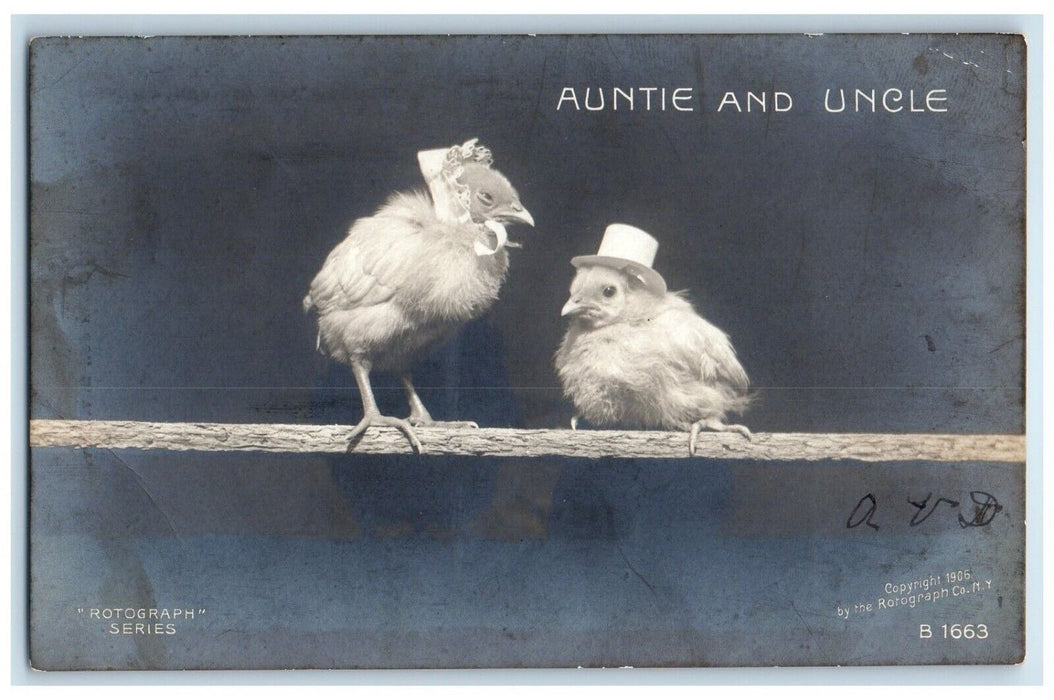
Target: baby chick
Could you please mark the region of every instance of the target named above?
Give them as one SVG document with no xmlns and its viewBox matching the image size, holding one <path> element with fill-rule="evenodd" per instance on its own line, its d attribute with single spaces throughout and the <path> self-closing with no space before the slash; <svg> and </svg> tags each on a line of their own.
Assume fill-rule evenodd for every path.
<svg viewBox="0 0 1054 700">
<path fill-rule="evenodd" d="M 576 406 L 571 428 L 576 428 L 580 417 L 601 428 L 689 430 L 689 453 L 695 455 L 698 434 L 702 429 L 738 432 L 750 439 L 752 433 L 743 425 L 724 423 L 728 413 L 742 414 L 748 403 L 748 378 L 726 334 L 697 314 L 682 292 L 666 292 L 664 283 L 650 267 L 606 257 L 576 258 L 580 265 L 561 315 L 572 319 L 554 361 L 566 395 Z M 643 272 L 659 279 L 657 285 Z"/>
<path fill-rule="evenodd" d="M 475 427 L 475 423 L 434 421 L 413 386 L 410 367 L 424 353 L 457 333 L 466 323 L 485 314 L 496 300 L 508 267 L 505 224 L 521 223 L 533 226 L 533 219 L 504 175 L 491 167 L 491 153 L 472 140 L 462 146 L 426 151 L 417 154 L 431 192 L 397 192 L 373 216 L 357 219 L 344 240 L 333 249 L 316 275 L 303 302 L 304 310 L 317 313 L 319 350 L 336 361 L 350 365 L 360 391 L 365 415 L 349 435 L 349 451 L 369 426 L 394 426 L 406 436 L 414 452 L 422 451 L 413 426 Z M 370 372 L 377 370 L 388 370 L 400 375 L 411 411 L 407 419 L 381 415 L 372 391 Z"/>
</svg>

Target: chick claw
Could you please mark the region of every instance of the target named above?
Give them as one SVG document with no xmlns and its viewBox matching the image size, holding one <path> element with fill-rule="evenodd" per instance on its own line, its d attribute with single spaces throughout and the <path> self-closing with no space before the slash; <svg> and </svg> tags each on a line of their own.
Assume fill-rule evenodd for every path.
<svg viewBox="0 0 1054 700">
<path fill-rule="evenodd" d="M 716 432 L 737 432 L 743 435 L 747 440 L 752 440 L 752 433 L 746 426 L 737 424 L 726 424 L 717 419 L 706 419 L 693 423 L 690 430 L 689 445 L 690 456 L 695 456 L 697 447 L 697 438 L 702 429 L 705 429 Z"/>
<path fill-rule="evenodd" d="M 433 419 L 428 411 L 422 405 L 417 408 L 412 407 L 411 413 L 406 420 L 412 427 L 435 428 L 466 429 L 478 429 L 479 427 L 477 423 L 473 421 L 438 421 Z"/>
<path fill-rule="evenodd" d="M 479 429 L 479 425 L 473 421 L 447 421 L 425 420 L 415 419 L 411 417 L 407 420 L 413 427 L 430 428 L 468 429 Z"/>
<path fill-rule="evenodd" d="M 422 451 L 422 446 L 408 421 L 394 417 L 382 415 L 378 413 L 367 413 L 352 431 L 349 437 L 346 452 L 350 454 L 362 438 L 368 428 L 372 426 L 383 426 L 394 427 L 401 431 L 409 442 L 414 453 L 419 455 Z"/>
</svg>

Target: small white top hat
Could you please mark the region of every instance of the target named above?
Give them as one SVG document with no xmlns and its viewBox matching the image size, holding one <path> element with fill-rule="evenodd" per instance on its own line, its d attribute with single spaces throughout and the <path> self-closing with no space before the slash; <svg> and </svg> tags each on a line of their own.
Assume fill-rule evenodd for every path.
<svg viewBox="0 0 1054 700">
<path fill-rule="evenodd" d="M 607 227 L 596 255 L 580 256 L 572 258 L 571 263 L 576 267 L 598 265 L 617 269 L 639 279 L 649 291 L 660 296 L 666 294 L 667 288 L 664 279 L 652 267 L 658 247 L 658 241 L 648 233 L 638 228 L 623 223 L 614 223 Z"/>
</svg>

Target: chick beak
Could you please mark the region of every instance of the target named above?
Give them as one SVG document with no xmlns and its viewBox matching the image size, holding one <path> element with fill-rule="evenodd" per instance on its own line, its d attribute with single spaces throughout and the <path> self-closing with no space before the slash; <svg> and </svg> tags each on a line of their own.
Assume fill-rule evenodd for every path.
<svg viewBox="0 0 1054 700">
<path fill-rule="evenodd" d="M 585 310 L 580 298 L 576 297 L 571 297 L 563 307 L 561 313 L 562 317 L 578 315 Z"/>
<path fill-rule="evenodd" d="M 534 228 L 535 223 L 533 218 L 529 211 L 524 208 L 517 200 L 505 207 L 491 214 L 493 218 L 499 218 L 511 223 L 517 222 L 526 224 Z"/>
</svg>

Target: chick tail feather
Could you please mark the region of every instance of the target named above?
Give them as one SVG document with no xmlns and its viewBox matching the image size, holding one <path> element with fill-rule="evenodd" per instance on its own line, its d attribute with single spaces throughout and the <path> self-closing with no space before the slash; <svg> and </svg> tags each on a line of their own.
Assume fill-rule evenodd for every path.
<svg viewBox="0 0 1054 700">
<path fill-rule="evenodd" d="M 309 292 L 302 301 L 302 307 L 305 314 L 309 313 L 313 310 L 314 302 Z M 315 351 L 321 353 L 321 329 L 316 334 L 316 342 Z"/>
</svg>

